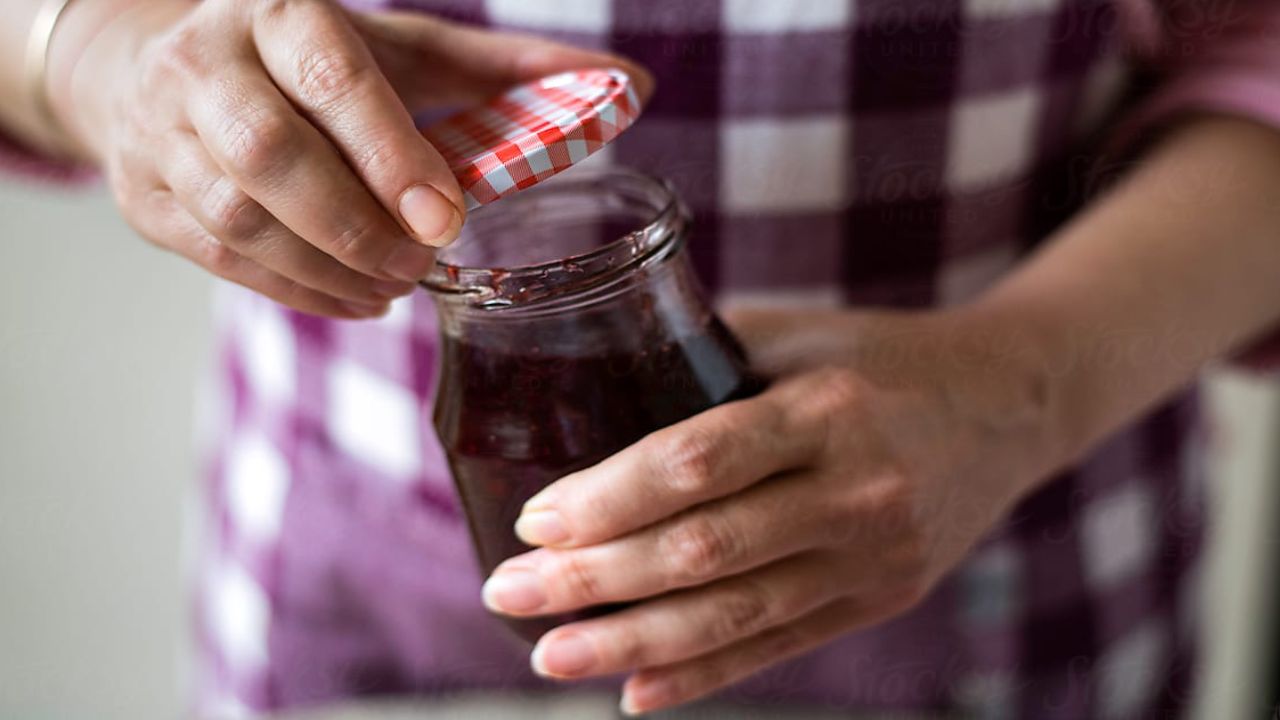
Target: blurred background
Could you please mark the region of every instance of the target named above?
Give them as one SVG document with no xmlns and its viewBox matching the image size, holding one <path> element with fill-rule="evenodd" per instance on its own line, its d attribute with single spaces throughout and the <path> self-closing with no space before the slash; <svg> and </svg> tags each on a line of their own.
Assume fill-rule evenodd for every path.
<svg viewBox="0 0 1280 720">
<path fill-rule="evenodd" d="M 173 718 L 179 716 L 186 601 L 181 567 L 184 505 L 188 502 L 195 468 L 191 453 L 191 404 L 207 350 L 209 278 L 190 264 L 146 245 L 122 222 L 102 189 L 68 191 L 0 179 L 0 717 L 25 720 Z M 1213 495 L 1219 519 L 1205 578 L 1204 624 L 1208 667 L 1195 716 L 1209 720 L 1266 717 L 1276 700 L 1274 653 L 1280 631 L 1272 621 L 1280 600 L 1280 522 L 1280 386 L 1267 378 L 1215 371 L 1208 395 L 1218 425 Z"/>
</svg>

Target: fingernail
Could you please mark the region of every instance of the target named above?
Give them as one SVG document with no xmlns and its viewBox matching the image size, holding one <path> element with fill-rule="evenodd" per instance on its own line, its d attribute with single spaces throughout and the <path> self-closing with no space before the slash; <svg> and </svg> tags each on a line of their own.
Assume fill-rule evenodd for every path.
<svg viewBox="0 0 1280 720">
<path fill-rule="evenodd" d="M 546 604 L 546 594 L 540 577 L 536 571 L 524 569 L 512 569 L 498 572 L 488 578 L 482 588 L 482 599 L 487 608 L 496 612 L 531 612 Z"/>
<path fill-rule="evenodd" d="M 435 262 L 434 250 L 409 242 L 402 242 L 400 246 L 391 254 L 381 267 L 381 271 L 403 281 L 416 282 L 426 276 Z"/>
<path fill-rule="evenodd" d="M 652 711 L 670 702 L 675 693 L 675 686 L 670 680 L 664 679 L 653 680 L 634 683 L 629 691 L 625 689 L 619 705 L 621 712 L 627 715 L 633 716 Z"/>
<path fill-rule="evenodd" d="M 436 247 L 443 247 L 457 238 L 462 224 L 462 216 L 457 207 L 442 194 L 430 186 L 424 185 L 417 185 L 405 192 L 400 199 L 399 210 L 405 222 L 421 241 Z"/>
<path fill-rule="evenodd" d="M 390 300 L 404 296 L 410 293 L 417 287 L 415 283 L 408 281 L 374 279 L 371 283 L 371 289 L 373 293 L 379 296 Z"/>
<path fill-rule="evenodd" d="M 564 634 L 549 640 L 544 637 L 534 649 L 531 659 L 532 668 L 539 674 L 545 676 L 574 676 L 584 673 L 597 664 L 597 657 L 591 644 L 582 636 L 575 634 Z"/>
<path fill-rule="evenodd" d="M 369 318 L 382 316 L 388 313 L 390 308 L 388 304 L 365 303 L 354 301 L 341 301 L 341 306 L 352 314 L 361 317 Z"/>
<path fill-rule="evenodd" d="M 515 531 L 518 537 L 530 545 L 547 545 L 561 543 L 568 540 L 570 536 L 558 512 L 551 510 L 541 510 L 523 514 L 515 522 Z"/>
</svg>

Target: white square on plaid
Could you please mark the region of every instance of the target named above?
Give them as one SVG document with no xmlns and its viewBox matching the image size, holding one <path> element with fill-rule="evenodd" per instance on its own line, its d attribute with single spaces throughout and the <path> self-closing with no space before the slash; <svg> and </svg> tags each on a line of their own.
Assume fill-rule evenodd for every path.
<svg viewBox="0 0 1280 720">
<path fill-rule="evenodd" d="M 1096 590 L 1105 589 L 1134 576 L 1148 564 L 1152 557 L 1156 518 L 1153 500 L 1147 488 L 1141 482 L 1129 482 L 1114 490 L 1109 496 L 1096 499 L 1085 508 L 1081 529 L 1084 570 L 1088 586 Z"/>
<path fill-rule="evenodd" d="M 1016 549 L 1006 544 L 995 544 L 980 551 L 961 566 L 959 578 L 960 595 L 960 613 L 966 624 L 975 627 L 987 627 L 1003 625 L 1022 613 L 1023 599 L 1021 558 Z"/>
<path fill-rule="evenodd" d="M 402 331 L 408 329 L 412 323 L 413 313 L 413 303 L 414 295 L 395 299 L 389 304 L 390 310 L 384 317 L 363 321 L 372 323 L 380 326 L 388 331 Z"/>
<path fill-rule="evenodd" d="M 489 20 L 496 24 L 507 24 L 527 27 L 571 31 L 594 32 L 606 32 L 610 27 L 612 15 L 612 0 L 484 0 Z"/>
<path fill-rule="evenodd" d="M 327 424 L 334 441 L 343 452 L 363 460 L 390 478 L 410 479 L 420 469 L 420 421 L 418 404 L 410 388 L 403 387 L 348 359 L 339 359 L 330 366 L 327 379 L 329 402 Z"/>
<path fill-rule="evenodd" d="M 260 432 L 251 430 L 234 440 L 230 449 L 224 481 L 228 509 L 236 528 L 254 540 L 270 539 L 278 534 L 290 476 L 289 466 L 283 454 Z"/>
<path fill-rule="evenodd" d="M 1098 701 L 1100 717 L 1120 720 L 1135 717 L 1153 695 L 1160 679 L 1164 678 L 1170 650 L 1167 646 L 1168 635 L 1163 628 L 1164 619 L 1153 618 L 1144 622 L 1114 643 L 1099 661 Z"/>
<path fill-rule="evenodd" d="M 1027 87 L 1003 93 L 961 100 L 952 122 L 947 169 L 948 184 L 954 191 L 982 188 L 1014 176 L 1028 169 L 1033 155 L 1035 134 L 1043 101 L 1042 93 L 1039 88 Z"/>
<path fill-rule="evenodd" d="M 951 699 L 955 706 L 957 717 L 981 718 L 985 720 L 1004 720 L 1014 718 L 1017 713 L 1017 679 L 1010 672 L 991 670 L 962 675 L 956 680 L 951 692 Z"/>
<path fill-rule="evenodd" d="M 724 26 L 729 32 L 748 33 L 778 33 L 794 31 L 832 30 L 847 27 L 851 20 L 855 3 L 850 0 L 813 0 L 782 2 L 775 0 L 724 0 L 723 11 Z"/>
<path fill-rule="evenodd" d="M 956 305 L 972 299 L 997 281 L 1018 259 L 1018 249 L 1011 245 L 998 245 L 967 254 L 943 264 L 938 283 L 938 301 L 942 305 Z"/>
<path fill-rule="evenodd" d="M 938 285 L 938 295 L 940 304 L 945 306 L 957 304 L 970 300 L 990 286 L 1014 264 L 1017 258 L 1017 249 L 1011 244 L 1003 244 L 964 255 L 942 265 Z"/>
<path fill-rule="evenodd" d="M 295 391 L 296 353 L 294 335 L 278 305 L 264 298 L 256 297 L 251 300 L 252 307 L 245 307 L 240 313 L 241 341 L 244 345 L 241 355 L 244 361 L 247 380 L 255 394 L 275 402 L 287 402 L 293 398 Z"/>
<path fill-rule="evenodd" d="M 267 635 L 270 610 L 269 600 L 263 588 L 240 566 L 226 562 L 208 580 L 212 586 L 207 593 L 206 622 L 223 656 L 230 667 L 252 671 L 264 666 L 267 659 Z"/>
<path fill-rule="evenodd" d="M 966 17 L 977 19 L 1022 16 L 1048 13 L 1061 6 L 1063 0 L 965 0 L 964 6 Z"/>
<path fill-rule="evenodd" d="M 797 119 L 734 119 L 726 121 L 723 127 L 720 199 L 726 211 L 747 214 L 775 211 L 783 213 L 839 209 L 849 196 L 848 162 L 830 162 L 831 157 L 845 157 L 849 141 L 849 123 L 839 115 Z"/>
</svg>

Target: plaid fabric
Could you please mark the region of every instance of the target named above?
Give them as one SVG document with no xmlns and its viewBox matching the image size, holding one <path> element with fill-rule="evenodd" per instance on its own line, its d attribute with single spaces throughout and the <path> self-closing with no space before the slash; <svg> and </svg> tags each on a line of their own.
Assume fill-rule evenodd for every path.
<svg viewBox="0 0 1280 720">
<path fill-rule="evenodd" d="M 1126 74 L 1115 8 L 1109 0 L 420 0 L 396 5 L 625 53 L 653 69 L 661 88 L 642 119 L 600 156 L 672 179 L 698 216 L 690 245 L 699 272 L 723 301 L 811 307 L 862 304 L 919 307 L 958 302 L 988 285 L 1079 204 L 1079 170 L 1092 162 L 1090 138 L 1117 105 Z M 201 656 L 194 690 L 202 709 L 230 714 L 378 693 L 442 693 L 461 688 L 554 688 L 528 670 L 527 651 L 484 611 L 466 525 L 429 420 L 436 361 L 434 311 L 424 294 L 397 303 L 384 321 L 332 322 L 288 311 L 238 288 L 224 287 L 219 301 L 219 366 L 205 399 L 208 468 L 195 614 Z M 882 626 L 852 635 L 753 677 L 720 695 L 739 702 L 936 711 L 995 718 L 1169 717 L 1185 702 L 1191 672 L 1193 604 L 1186 592 L 1201 532 L 1195 400 L 1188 395 L 1155 412 L 1032 496 L 920 607 Z M 590 683 L 616 688 L 618 677 Z"/>
<path fill-rule="evenodd" d="M 582 161 L 612 141 L 634 121 L 640 110 L 639 98 L 623 74 L 612 71 L 583 71 L 562 74 L 510 90 L 491 109 L 465 111 L 423 129 L 423 135 L 438 149 L 459 181 L 469 210 L 538 183 Z"/>
</svg>

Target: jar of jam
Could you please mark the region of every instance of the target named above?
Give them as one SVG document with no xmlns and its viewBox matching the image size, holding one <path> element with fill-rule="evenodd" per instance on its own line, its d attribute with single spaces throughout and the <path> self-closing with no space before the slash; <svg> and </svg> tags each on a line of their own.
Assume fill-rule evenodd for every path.
<svg viewBox="0 0 1280 720">
<path fill-rule="evenodd" d="M 684 251 L 688 217 L 669 184 L 632 170 L 576 170 L 473 212 L 460 240 L 440 252 L 438 265 L 424 283 L 434 297 L 442 338 L 442 357 L 433 418 L 463 504 L 481 569 L 487 574 L 505 559 L 532 549 L 517 538 L 513 527 L 523 504 L 538 491 L 566 474 L 591 466 L 658 429 L 756 390 L 740 346 L 713 312 Z M 556 625 L 618 609 L 607 605 L 565 615 L 505 621 L 530 643 Z"/>
</svg>

